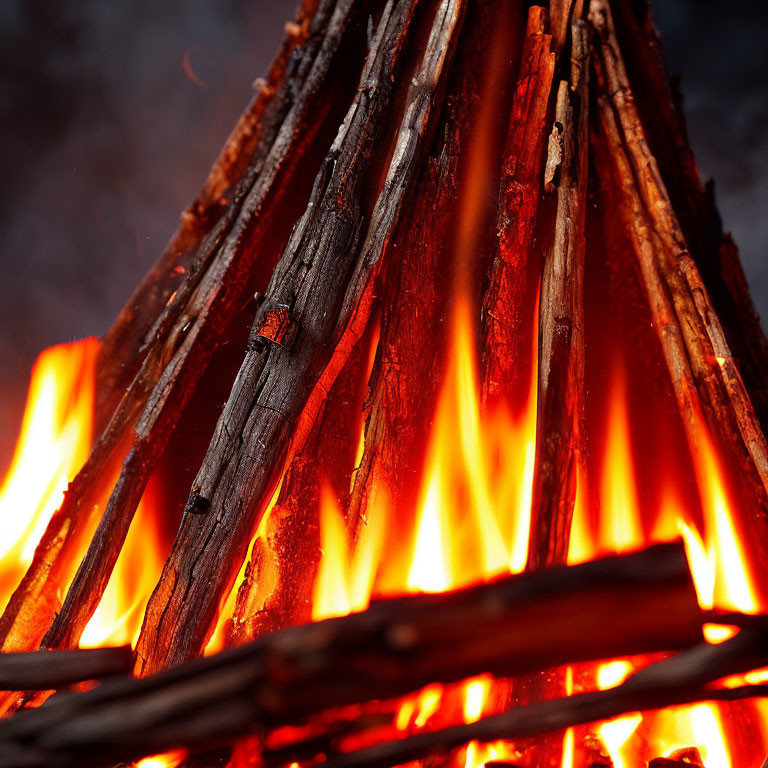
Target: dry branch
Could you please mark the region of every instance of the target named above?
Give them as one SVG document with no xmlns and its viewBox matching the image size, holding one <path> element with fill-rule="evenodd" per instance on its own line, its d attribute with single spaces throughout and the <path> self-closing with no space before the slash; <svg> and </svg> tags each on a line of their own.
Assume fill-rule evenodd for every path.
<svg viewBox="0 0 768 768">
<path fill-rule="evenodd" d="M 576 467 L 582 450 L 580 444 L 583 432 L 584 342 L 584 284 L 585 224 L 587 180 L 589 31 L 584 22 L 578 21 L 573 24 L 570 82 L 560 81 L 553 136 L 559 134 L 555 142 L 551 141 L 547 168 L 558 194 L 553 246 L 545 258 L 539 312 L 539 370 L 536 455 L 534 478 L 531 527 L 527 567 L 532 570 L 566 562 L 576 488 Z"/>
<path fill-rule="evenodd" d="M 605 0 L 591 0 L 590 20 L 597 33 L 594 61 L 601 140 L 612 165 L 614 181 L 622 196 L 626 223 L 637 256 L 655 327 L 662 347 L 690 447 L 694 455 L 699 449 L 701 425 L 705 423 L 733 455 L 741 471 L 742 503 L 735 506 L 745 511 L 738 520 L 757 552 L 763 568 L 768 570 L 768 502 L 765 495 L 768 484 L 768 448 L 717 317 L 687 247 L 654 159 L 649 150 L 633 99 Z"/>
<path fill-rule="evenodd" d="M 308 42 L 293 50 L 281 88 L 265 107 L 254 159 L 230 204 L 212 232 L 202 240 L 184 280 L 145 341 L 148 350 L 142 366 L 106 430 L 94 446 L 88 461 L 69 488 L 63 505 L 53 517 L 36 551 L 33 562 L 0 621 L 0 636 L 5 650 L 34 647 L 40 640 L 58 607 L 57 592 L 65 590 L 66 573 L 77 551 L 80 537 L 111 474 L 111 456 L 124 450 L 123 440 L 131 431 L 144 408 L 144 429 L 159 409 L 157 402 L 145 407 L 148 396 L 175 352 L 175 361 L 156 388 L 155 401 L 182 391 L 182 399 L 194 390 L 195 377 L 204 370 L 206 360 L 216 342 L 216 336 L 227 329 L 222 317 L 239 307 L 242 298 L 236 294 L 248 285 L 239 272 L 226 273 L 229 285 L 222 288 L 225 297 L 228 291 L 232 306 L 217 309 L 209 306 L 220 287 L 215 277 L 207 280 L 208 293 L 199 286 L 213 255 L 224 258 L 217 246 L 240 215 L 240 230 L 253 221 L 276 179 L 276 175 L 290 149 L 290 167 L 296 166 L 292 155 L 304 153 L 304 139 L 295 139 L 297 119 L 311 111 L 313 121 L 321 122 L 320 111 L 308 109 L 313 103 L 312 88 L 295 91 L 308 76 L 325 39 L 324 34 L 333 3 L 325 2 L 312 20 Z M 203 345 L 184 372 L 178 363 L 195 347 L 189 342 L 203 324 L 208 329 L 198 340 Z M 152 463 L 146 455 L 146 446 L 139 445 L 147 460 L 142 465 L 135 455 L 132 471 L 147 475 Z M 341 29 L 331 27 L 326 54 L 331 53 Z M 66 645 L 68 641 L 60 631 L 51 644 Z M 254 253 L 241 247 L 239 259 L 253 259 Z M 242 237 L 242 232 L 234 238 L 235 245 Z"/>
<path fill-rule="evenodd" d="M 708 688 L 707 684 L 729 674 L 747 671 L 766 662 L 768 655 L 765 650 L 765 632 L 739 636 L 719 646 L 701 645 L 637 672 L 616 688 L 544 701 L 485 718 L 473 723 L 420 734 L 403 740 L 386 742 L 363 750 L 335 756 L 321 765 L 325 768 L 386 768 L 435 755 L 443 755 L 471 741 L 490 742 L 500 740 L 526 739 L 566 728 L 609 719 L 631 712 L 650 710 L 702 701 L 733 701 L 745 698 L 762 697 L 768 693 L 768 685 L 756 685 L 719 689 Z"/>
<path fill-rule="evenodd" d="M 14 691 L 53 690 L 77 682 L 99 679 L 121 674 L 127 675 L 132 668 L 133 660 L 130 646 L 64 651 L 44 651 L 0 654 L 0 690 Z"/>
<path fill-rule="evenodd" d="M 370 217 L 364 209 L 364 189 L 374 181 L 385 115 L 392 102 L 393 84 L 404 62 L 414 2 L 389 2 L 379 22 L 357 94 L 316 181 L 308 209 L 296 227 L 277 266 L 257 314 L 249 349 L 194 485 L 176 541 L 158 585 L 149 602 L 137 648 L 137 670 L 143 675 L 197 656 L 212 630 L 222 595 L 227 593 L 245 556 L 247 545 L 274 486 L 299 416 L 345 328 L 360 320 L 359 305 L 398 219 L 401 206 L 419 167 L 428 129 L 433 124 L 443 67 L 451 53 L 463 6 L 458 0 L 445 0 L 438 7 L 424 57 L 409 86 L 403 118 L 385 180 Z M 263 339 L 261 328 L 278 309 L 287 310 L 292 328 L 284 346 Z M 365 236 L 362 227 L 370 220 Z"/>
<path fill-rule="evenodd" d="M 722 234 L 722 223 L 715 207 L 712 182 L 702 185 L 687 135 L 680 96 L 667 74 L 658 33 L 653 23 L 648 2 L 631 3 L 627 0 L 616 0 L 611 6 L 618 39 L 649 147 L 657 163 L 681 227 L 721 322 L 764 430 L 768 427 L 768 344 L 751 300 L 736 249 L 729 237 Z"/>
<path fill-rule="evenodd" d="M 56 698 L 40 709 L 22 712 L 0 723 L 0 766 L 99 766 L 181 746 L 207 750 L 260 727 L 273 728 L 337 707 L 369 700 L 400 696 L 433 681 L 452 682 L 487 671 L 501 677 L 565 663 L 689 647 L 701 639 L 700 614 L 681 544 L 659 545 L 639 553 L 510 577 L 454 593 L 412 596 L 376 602 L 365 612 L 267 635 L 254 642 L 141 679 L 111 680 L 88 692 Z M 745 663 L 748 655 L 743 647 L 739 660 Z"/>
<path fill-rule="evenodd" d="M 289 90 L 282 84 L 289 81 L 294 90 L 297 83 L 291 79 L 297 75 L 295 48 L 306 43 L 311 34 L 317 34 L 317 24 L 312 23 L 319 4 L 317 0 L 303 0 L 265 79 L 255 81 L 256 94 L 239 119 L 211 168 L 202 189 L 194 201 L 182 214 L 179 227 L 162 254 L 123 307 L 114 324 L 102 339 L 96 378 L 95 433 L 101 434 L 148 351 L 148 335 L 173 294 L 180 286 L 187 271 L 193 268 L 204 239 L 226 214 L 237 206 L 238 187 L 258 152 L 272 144 L 277 113 L 284 113 L 290 105 Z M 327 11 L 322 8 L 316 18 L 320 21 Z M 273 102 L 282 102 L 277 110 Z"/>
<path fill-rule="evenodd" d="M 297 162 L 306 153 L 330 106 L 319 102 L 320 85 L 329 78 L 344 33 L 351 21 L 354 2 L 325 3 L 318 11 L 308 44 L 297 49 L 294 64 L 284 86 L 285 93 L 274 101 L 275 109 L 265 115 L 264 142 L 241 184 L 237 199 L 206 239 L 195 263 L 153 330 L 156 339 L 105 433 L 95 447 L 83 471 L 76 480 L 77 490 L 57 515 L 65 521 L 73 504 L 87 504 L 87 482 L 93 484 L 96 462 L 115 449 L 119 438 L 132 428 L 132 443 L 119 477 L 87 553 L 69 589 L 65 603 L 43 641 L 44 647 L 58 648 L 74 646 L 102 596 L 144 488 L 205 368 L 218 344 L 225 340 L 233 317 L 241 310 L 251 281 L 249 277 L 264 245 L 263 241 L 273 224 L 277 206 L 288 190 Z"/>
<path fill-rule="evenodd" d="M 501 398 L 513 403 L 524 402 L 530 377 L 525 362 L 530 355 L 537 280 L 530 277 L 530 261 L 535 260 L 534 229 L 541 190 L 541 177 L 547 133 L 547 113 L 556 56 L 550 50 L 551 36 L 547 33 L 547 9 L 535 6 L 530 9 L 519 75 L 514 95 L 503 159 L 498 206 L 498 248 L 490 273 L 489 284 L 482 301 L 482 350 L 481 395 L 484 401 Z"/>
</svg>

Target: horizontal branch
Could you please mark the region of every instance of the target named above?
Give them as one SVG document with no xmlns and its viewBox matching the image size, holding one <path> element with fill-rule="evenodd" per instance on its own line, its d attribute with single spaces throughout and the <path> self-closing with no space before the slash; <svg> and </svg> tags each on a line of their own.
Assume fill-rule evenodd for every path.
<svg viewBox="0 0 768 768">
<path fill-rule="evenodd" d="M 130 646 L 59 651 L 43 651 L 0 654 L 0 690 L 16 691 L 45 690 L 54 690 L 64 686 L 83 681 L 101 679 L 115 675 L 128 674 L 132 667 L 132 654 Z"/>
<path fill-rule="evenodd" d="M 420 734 L 406 739 L 387 742 L 336 757 L 322 764 L 322 768 L 387 768 L 447 752 L 473 741 L 488 742 L 502 740 L 525 739 L 565 728 L 610 719 L 630 712 L 650 710 L 702 701 L 726 701 L 765 696 L 768 692 L 768 685 L 750 685 L 733 688 L 710 689 L 705 684 L 730 673 L 744 672 L 767 661 L 766 633 L 749 633 L 717 646 L 703 644 L 686 652 L 643 669 L 615 688 L 545 701 L 522 707 L 472 723 Z"/>
<path fill-rule="evenodd" d="M 658 545 L 638 553 L 521 575 L 447 594 L 410 596 L 379 601 L 366 612 L 284 630 L 245 645 L 144 678 L 107 681 L 92 691 L 51 700 L 44 708 L 20 713 L 0 722 L 0 767 L 18 765 L 22 754 L 25 766 L 105 766 L 178 747 L 208 749 L 260 728 L 272 729 L 336 707 L 404 695 L 432 682 L 454 682 L 482 673 L 506 676 L 531 672 L 554 665 L 690 647 L 701 639 L 701 617 L 681 544 Z"/>
</svg>

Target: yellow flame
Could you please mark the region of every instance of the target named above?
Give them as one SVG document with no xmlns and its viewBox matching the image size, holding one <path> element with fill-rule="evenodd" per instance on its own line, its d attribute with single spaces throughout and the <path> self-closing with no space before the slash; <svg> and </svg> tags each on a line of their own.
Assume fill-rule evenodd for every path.
<svg viewBox="0 0 768 768">
<path fill-rule="evenodd" d="M 615 375 L 610 397 L 608 430 L 604 464 L 601 500 L 600 544 L 610 551 L 620 552 L 639 548 L 644 543 L 637 500 L 636 484 L 632 462 L 629 424 L 626 403 L 626 386 L 623 373 L 619 370 Z"/>
<path fill-rule="evenodd" d="M 702 704 L 692 707 L 690 712 L 694 741 L 699 747 L 703 759 L 707 768 L 731 768 L 732 766 L 726 745 L 726 741 L 716 707 L 710 704 Z"/>
<path fill-rule="evenodd" d="M 594 557 L 596 549 L 589 523 L 585 487 L 585 473 L 582 466 L 577 466 L 577 484 L 571 528 L 567 561 L 569 565 L 573 565 L 585 562 Z"/>
<path fill-rule="evenodd" d="M 614 768 L 631 768 L 631 756 L 625 754 L 623 748 L 643 719 L 640 713 L 617 719 L 604 723 L 598 727 L 598 734 L 608 753 L 611 758 Z"/>
<path fill-rule="evenodd" d="M 759 608 L 747 569 L 747 563 L 730 514 L 722 467 L 717 459 L 713 444 L 706 429 L 702 427 L 700 435 L 699 455 L 697 464 L 700 490 L 702 497 L 707 532 L 706 536 L 709 559 L 713 572 L 713 601 L 718 607 L 729 608 L 747 613 L 757 613 Z"/>
<path fill-rule="evenodd" d="M 369 604 L 378 565 L 384 524 L 373 507 L 369 510 L 369 516 L 360 533 L 358 542 L 351 552 L 347 526 L 332 490 L 328 484 L 324 482 L 321 493 L 321 543 L 322 555 L 314 590 L 312 617 L 314 621 L 364 610 Z"/>
<path fill-rule="evenodd" d="M 418 713 L 415 719 L 414 724 L 418 727 L 423 727 L 438 708 L 443 694 L 443 685 L 435 684 L 424 688 L 417 700 L 417 705 L 416 709 Z"/>
<path fill-rule="evenodd" d="M 458 587 L 504 572 L 521 572 L 526 564 L 530 523 L 536 431 L 536 375 L 533 371 L 527 407 L 520 421 L 515 423 L 503 405 L 490 415 L 480 413 L 476 376 L 475 338 L 469 302 L 461 299 L 457 304 L 452 336 L 454 343 L 430 436 L 425 475 L 420 496 L 417 531 L 407 585 L 411 591 L 436 592 Z"/>
<path fill-rule="evenodd" d="M 464 721 L 467 723 L 475 722 L 481 718 L 486 701 L 492 685 L 492 678 L 489 676 L 482 676 L 465 683 L 464 712 Z"/>
<path fill-rule="evenodd" d="M 600 690 L 606 690 L 617 686 L 623 682 L 633 671 L 633 664 L 625 660 L 617 660 L 600 665 L 597 675 L 597 685 Z"/>
<path fill-rule="evenodd" d="M 632 763 L 628 762 L 629 756 L 623 754 L 623 748 L 643 719 L 641 714 L 637 713 L 605 722 L 598 726 L 597 731 L 599 737 L 611 758 L 614 768 L 631 768 Z M 597 673 L 597 687 L 601 690 L 613 688 L 620 684 L 632 673 L 634 666 L 631 662 L 624 660 L 617 660 L 599 665 Z"/>
<path fill-rule="evenodd" d="M 567 728 L 563 738 L 563 748 L 562 753 L 561 768 L 573 768 L 574 764 L 575 740 L 575 736 L 573 728 Z"/>
<path fill-rule="evenodd" d="M 439 462 L 433 458 L 433 466 L 429 471 L 425 497 L 421 504 L 421 513 L 413 558 L 408 577 L 408 587 L 413 590 L 427 592 L 441 592 L 448 589 L 452 582 L 449 570 L 449 529 L 443 526 L 443 518 L 440 511 L 443 506 L 443 500 L 441 496 L 442 483 Z"/>
<path fill-rule="evenodd" d="M 54 346 L 41 353 L 34 365 L 19 437 L 9 469 L 0 489 L 0 609 L 4 608 L 14 588 L 31 562 L 35 548 L 53 513 L 61 504 L 64 492 L 86 459 L 90 449 L 93 415 L 95 362 L 99 347 L 98 340 L 90 338 L 79 342 Z"/>
<path fill-rule="evenodd" d="M 145 758 L 136 763 L 136 768 L 176 768 L 185 758 L 187 754 L 183 751 L 175 751 Z"/>
</svg>

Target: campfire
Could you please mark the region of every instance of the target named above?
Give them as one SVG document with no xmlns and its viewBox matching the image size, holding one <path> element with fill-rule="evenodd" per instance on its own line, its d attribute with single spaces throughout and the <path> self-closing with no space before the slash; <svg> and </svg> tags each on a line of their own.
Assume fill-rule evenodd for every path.
<svg viewBox="0 0 768 768">
<path fill-rule="evenodd" d="M 18 446 L 0 492 L 0 766 L 280 767 L 567 768 L 760 768 L 768 750 L 768 349 L 738 260 L 688 146 L 680 99 L 667 78 L 655 28 L 643 0 L 553 0 L 547 8 L 506 0 L 303 0 L 280 51 L 167 248 L 105 336 L 44 350 L 34 368 Z"/>
</svg>

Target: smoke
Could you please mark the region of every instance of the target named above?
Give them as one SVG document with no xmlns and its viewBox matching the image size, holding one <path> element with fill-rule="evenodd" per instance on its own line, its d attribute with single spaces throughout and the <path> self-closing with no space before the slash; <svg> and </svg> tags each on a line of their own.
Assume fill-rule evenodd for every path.
<svg viewBox="0 0 768 768">
<path fill-rule="evenodd" d="M 292 16 L 295 0 L 81 0 L 75 3 L 47 0 L 4 0 L 0 6 L 0 213 L 0 468 L 4 465 L 15 436 L 31 363 L 44 346 L 104 331 L 175 229 L 179 213 L 200 187 L 209 166 L 250 95 L 250 82 L 265 71 L 281 37 L 283 22 Z M 768 68 L 768 2 L 751 0 L 731 11 L 715 0 L 657 0 L 655 12 L 671 71 L 681 73 L 691 138 L 704 177 L 714 176 L 724 223 L 737 240 L 758 308 L 768 317 L 768 217 L 765 213 L 768 196 L 768 94 L 763 77 Z"/>
</svg>

